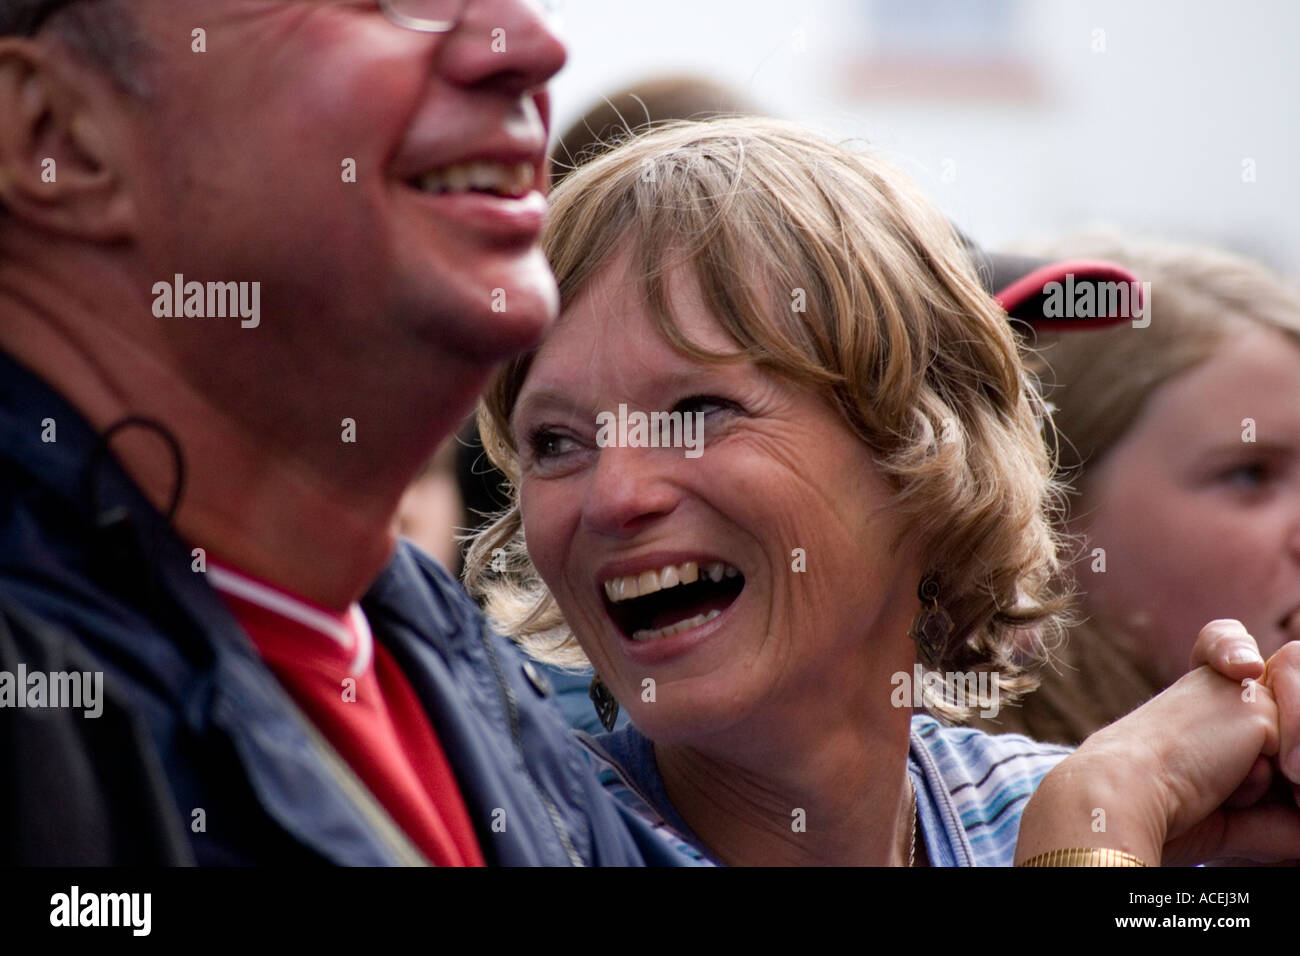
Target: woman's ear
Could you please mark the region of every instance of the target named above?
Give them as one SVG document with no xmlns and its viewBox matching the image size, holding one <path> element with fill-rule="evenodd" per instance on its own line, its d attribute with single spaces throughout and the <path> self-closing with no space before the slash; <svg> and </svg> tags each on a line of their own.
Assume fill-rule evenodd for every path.
<svg viewBox="0 0 1300 956">
<path fill-rule="evenodd" d="M 135 222 L 135 208 L 122 165 L 123 151 L 116 149 L 112 125 L 121 118 L 106 108 L 108 81 L 64 56 L 25 38 L 0 39 L 0 207 L 9 215 L 38 229 L 91 241 L 114 241 L 131 235 Z"/>
</svg>

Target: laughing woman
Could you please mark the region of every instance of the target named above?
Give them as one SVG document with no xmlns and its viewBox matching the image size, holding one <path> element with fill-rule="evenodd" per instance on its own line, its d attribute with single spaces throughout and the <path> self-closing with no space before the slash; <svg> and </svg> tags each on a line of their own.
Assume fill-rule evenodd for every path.
<svg viewBox="0 0 1300 956">
<path fill-rule="evenodd" d="M 1023 369 L 1005 313 L 986 295 L 946 221 L 898 174 L 877 160 L 827 145 L 796 128 L 759 119 L 676 125 L 640 138 L 576 171 L 554 194 L 546 243 L 564 303 L 561 319 L 539 350 L 504 369 L 479 416 L 486 449 L 516 487 L 515 505 L 474 542 L 467 573 L 497 623 L 545 661 L 592 667 L 635 725 L 595 743 L 641 810 L 718 862 L 734 864 L 1010 865 L 1026 801 L 1067 749 L 944 726 L 930 714 L 954 718 L 1007 701 L 1031 686 L 1016 650 L 1054 630 L 1063 604 L 1051 520 L 1057 493 L 1040 433 L 1042 406 Z M 1176 825 L 1123 843 L 1150 855 L 1224 799 L 1276 738 L 1276 719 L 1231 711 L 1237 685 L 1205 670 L 1175 687 L 1145 730 L 1196 701 L 1218 721 L 1218 746 L 1238 748 Z M 672 441 L 675 430 L 616 432 L 596 424 L 627 411 L 702 422 L 702 446 Z M 1081 750 L 1107 793 L 1126 793 L 1107 747 Z M 1058 806 L 1097 799 L 1067 783 L 1053 791 Z M 917 661 L 933 677 L 912 688 Z M 1070 845 L 1094 846 L 1085 825 Z"/>
</svg>

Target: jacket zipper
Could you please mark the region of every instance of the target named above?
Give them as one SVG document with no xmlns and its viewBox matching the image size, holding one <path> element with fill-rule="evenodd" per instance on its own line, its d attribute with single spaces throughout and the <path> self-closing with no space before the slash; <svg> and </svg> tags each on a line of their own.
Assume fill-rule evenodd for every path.
<svg viewBox="0 0 1300 956">
<path fill-rule="evenodd" d="M 520 731 L 516 698 L 505 677 L 495 651 L 491 645 L 491 639 L 485 628 L 480 625 L 479 635 L 486 651 L 506 707 L 511 736 L 517 753 L 532 787 L 545 806 L 553 828 L 563 847 L 572 866 L 581 868 L 585 865 L 573 845 L 558 809 L 546 791 L 535 778 L 525 758 Z"/>
<path fill-rule="evenodd" d="M 317 729 L 295 706 L 290 706 L 290 712 L 304 732 L 313 748 L 321 758 L 327 770 L 351 805 L 372 825 L 374 831 L 403 866 L 428 866 L 433 865 L 406 835 L 373 795 Z"/>
</svg>

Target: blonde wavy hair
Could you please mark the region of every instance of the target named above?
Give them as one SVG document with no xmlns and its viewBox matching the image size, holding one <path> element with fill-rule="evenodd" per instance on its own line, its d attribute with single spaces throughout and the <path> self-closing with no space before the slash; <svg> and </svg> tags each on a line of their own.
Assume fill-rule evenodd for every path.
<svg viewBox="0 0 1300 956">
<path fill-rule="evenodd" d="M 870 450 L 895 494 L 894 503 L 941 586 L 939 601 L 955 624 L 949 639 L 924 661 L 936 671 L 988 671 L 1010 699 L 1037 685 L 1030 669 L 1065 608 L 1054 525 L 1061 495 L 1041 432 L 1044 405 L 1020 358 L 1008 317 L 981 286 L 968 255 L 946 220 L 904 176 L 879 158 L 828 144 L 800 127 L 766 118 L 673 123 L 627 141 L 571 174 L 554 192 L 543 242 L 566 306 L 629 242 L 647 306 L 664 338 L 685 356 L 709 362 L 748 361 L 822 393 Z M 517 493 L 519 465 L 509 421 L 532 358 L 527 354 L 507 364 L 490 385 L 477 416 L 485 450 L 510 481 L 511 506 L 473 538 L 466 559 L 466 585 L 482 600 L 493 623 L 542 661 L 568 667 L 587 667 L 586 659 L 527 554 Z M 668 276 L 679 267 L 692 272 L 712 313 L 740 350 L 730 359 L 697 347 L 681 332 L 670 307 Z M 927 695 L 926 707 L 944 719 L 963 720 L 970 709 Z"/>
</svg>

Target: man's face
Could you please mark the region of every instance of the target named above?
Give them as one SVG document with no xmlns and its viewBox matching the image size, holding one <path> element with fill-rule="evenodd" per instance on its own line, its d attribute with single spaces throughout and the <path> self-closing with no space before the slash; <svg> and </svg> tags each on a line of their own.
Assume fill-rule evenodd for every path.
<svg viewBox="0 0 1300 956">
<path fill-rule="evenodd" d="M 205 387 L 217 375 L 253 386 L 252 376 L 280 368 L 287 350 L 325 382 L 353 382 L 356 368 L 396 367 L 436 352 L 487 364 L 536 342 L 557 310 L 555 283 L 536 243 L 545 209 L 542 190 L 549 116 L 544 84 L 563 64 L 564 51 L 535 8 L 522 0 L 473 0 L 458 30 L 439 36 L 395 27 L 375 3 L 328 0 L 156 0 L 131 6 L 151 50 L 145 57 L 154 95 L 131 125 L 123 165 L 140 207 L 140 243 L 150 284 L 183 272 L 187 281 L 261 281 L 261 324 L 255 331 L 223 319 L 166 319 L 181 365 Z M 488 191 L 432 193 L 419 187 L 431 176 L 435 189 L 467 176 Z M 195 30 L 205 30 L 206 52 L 195 52 Z"/>
</svg>

